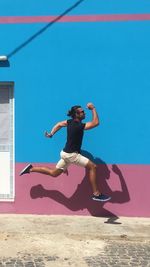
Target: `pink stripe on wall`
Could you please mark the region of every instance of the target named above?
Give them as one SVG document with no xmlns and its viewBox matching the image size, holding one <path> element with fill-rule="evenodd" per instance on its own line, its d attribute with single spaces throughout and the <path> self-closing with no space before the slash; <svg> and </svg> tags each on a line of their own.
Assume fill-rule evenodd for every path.
<svg viewBox="0 0 150 267">
<path fill-rule="evenodd" d="M 104 193 L 110 195 L 112 198 L 110 202 L 102 203 L 91 200 L 91 196 L 92 192 L 88 178 L 84 168 L 73 166 L 69 167 L 69 177 L 63 174 L 57 178 L 53 178 L 48 176 L 36 173 L 28 174 L 20 177 L 19 173 L 26 164 L 20 163 L 16 164 L 15 201 L 11 203 L 1 202 L 0 207 L 0 213 L 42 214 L 57 215 L 55 214 L 68 215 L 80 215 L 103 216 L 118 216 L 141 217 L 150 217 L 150 207 L 149 209 L 150 197 L 149 191 L 150 185 L 150 181 L 149 177 L 150 169 L 150 165 L 119 165 L 114 169 L 112 171 L 112 165 L 98 164 L 98 171 L 97 175 L 99 187 L 101 188 Z M 53 167 L 53 164 L 41 164 L 42 165 Z"/>
<path fill-rule="evenodd" d="M 60 16 L 60 19 L 58 14 L 58 16 L 1 16 L 0 19 L 0 24 L 4 24 L 23 23 L 48 23 L 58 19 L 58 22 L 103 22 L 131 21 L 141 21 L 150 20 L 150 14 L 111 14 L 105 15 L 80 15 L 64 16 Z"/>
</svg>

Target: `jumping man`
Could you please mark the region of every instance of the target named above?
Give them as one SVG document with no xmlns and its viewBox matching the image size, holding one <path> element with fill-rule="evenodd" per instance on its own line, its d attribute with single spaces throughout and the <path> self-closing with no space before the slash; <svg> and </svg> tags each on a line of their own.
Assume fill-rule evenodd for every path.
<svg viewBox="0 0 150 267">
<path fill-rule="evenodd" d="M 21 171 L 20 175 L 23 175 L 29 173 L 35 172 L 52 176 L 52 177 L 56 177 L 63 173 L 67 173 L 67 170 L 70 164 L 74 164 L 83 167 L 87 169 L 89 174 L 89 178 L 93 192 L 92 199 L 98 201 L 102 201 L 102 202 L 110 200 L 111 198 L 105 195 L 99 190 L 96 179 L 96 164 L 81 154 L 81 148 L 84 130 L 88 130 L 93 128 L 99 125 L 99 118 L 96 109 L 92 103 L 87 103 L 87 107 L 92 113 L 92 119 L 90 122 L 84 123 L 81 121 L 85 119 L 85 113 L 81 106 L 78 105 L 74 106 L 69 110 L 67 115 L 71 117 L 71 119 L 59 122 L 53 127 L 50 133 L 45 132 L 45 136 L 48 138 L 52 138 L 55 133 L 63 127 L 67 127 L 67 140 L 64 148 L 60 154 L 61 158 L 54 169 L 46 167 L 41 167 L 33 166 L 29 164 Z"/>
</svg>

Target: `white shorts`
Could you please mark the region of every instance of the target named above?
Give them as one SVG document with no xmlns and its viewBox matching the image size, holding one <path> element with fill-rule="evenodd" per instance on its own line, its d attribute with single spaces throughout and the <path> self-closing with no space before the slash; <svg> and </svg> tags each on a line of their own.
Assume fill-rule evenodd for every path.
<svg viewBox="0 0 150 267">
<path fill-rule="evenodd" d="M 79 166 L 86 167 L 87 163 L 88 165 L 89 159 L 81 155 L 80 153 L 76 152 L 71 153 L 67 153 L 63 151 L 61 151 L 60 154 L 61 158 L 58 162 L 56 166 L 57 169 L 62 169 L 64 171 L 67 169 L 70 164 L 74 164 Z"/>
</svg>

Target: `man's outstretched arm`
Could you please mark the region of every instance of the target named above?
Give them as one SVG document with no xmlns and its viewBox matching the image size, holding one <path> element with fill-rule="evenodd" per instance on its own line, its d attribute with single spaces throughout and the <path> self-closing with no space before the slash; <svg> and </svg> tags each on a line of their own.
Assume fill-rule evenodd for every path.
<svg viewBox="0 0 150 267">
<path fill-rule="evenodd" d="M 83 129 L 87 130 L 91 129 L 99 125 L 99 118 L 95 107 L 92 103 L 88 103 L 87 106 L 88 109 L 91 110 L 92 114 L 92 121 L 88 122 L 85 124 L 85 128 Z"/>
<path fill-rule="evenodd" d="M 66 120 L 64 121 L 59 122 L 55 125 L 54 126 L 50 132 L 49 134 L 46 130 L 45 135 L 46 137 L 50 138 L 59 130 L 63 127 L 66 127 L 67 125 L 67 121 Z"/>
</svg>

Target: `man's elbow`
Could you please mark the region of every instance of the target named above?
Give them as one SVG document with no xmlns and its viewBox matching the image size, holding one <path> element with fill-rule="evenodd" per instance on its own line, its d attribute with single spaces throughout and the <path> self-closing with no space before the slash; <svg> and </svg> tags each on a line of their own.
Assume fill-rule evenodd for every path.
<svg viewBox="0 0 150 267">
<path fill-rule="evenodd" d="M 100 124 L 99 120 L 98 122 L 95 122 L 95 127 L 96 127 Z"/>
</svg>

